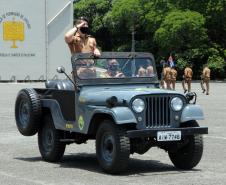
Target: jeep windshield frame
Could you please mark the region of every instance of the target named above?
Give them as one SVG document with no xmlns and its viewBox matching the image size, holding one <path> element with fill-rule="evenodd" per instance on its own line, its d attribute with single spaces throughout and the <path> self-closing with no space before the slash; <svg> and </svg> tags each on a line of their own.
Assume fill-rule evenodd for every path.
<svg viewBox="0 0 226 185">
<path fill-rule="evenodd" d="M 116 84 L 159 84 L 158 79 L 156 67 L 154 58 L 152 54 L 151 53 L 139 52 L 102 52 L 100 57 L 96 57 L 91 53 L 79 53 L 73 54 L 71 58 L 72 68 L 72 73 L 75 83 L 80 86 L 87 85 Z M 99 59 L 106 59 L 104 60 L 117 59 L 122 60 L 122 59 L 126 60 L 125 65 L 127 65 L 126 62 L 131 62 L 131 60 L 136 59 L 146 59 L 151 61 L 153 69 L 154 74 L 153 76 L 143 77 L 138 77 L 134 76 L 134 77 L 113 78 L 98 78 L 100 77 L 84 79 L 80 78 L 77 71 L 77 67 L 79 62 L 79 60 L 84 60 L 93 60 L 94 62 Z"/>
</svg>

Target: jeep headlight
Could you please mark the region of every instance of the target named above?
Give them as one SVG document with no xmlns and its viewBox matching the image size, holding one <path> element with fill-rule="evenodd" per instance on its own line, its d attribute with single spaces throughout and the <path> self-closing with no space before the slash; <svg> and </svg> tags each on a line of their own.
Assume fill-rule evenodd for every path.
<svg viewBox="0 0 226 185">
<path fill-rule="evenodd" d="M 140 113 L 144 110 L 145 106 L 145 103 L 142 99 L 138 98 L 136 99 L 132 102 L 132 108 L 136 113 Z"/>
<path fill-rule="evenodd" d="M 180 111 L 183 107 L 183 103 L 182 99 L 178 97 L 174 97 L 171 101 L 171 106 L 174 111 Z"/>
</svg>

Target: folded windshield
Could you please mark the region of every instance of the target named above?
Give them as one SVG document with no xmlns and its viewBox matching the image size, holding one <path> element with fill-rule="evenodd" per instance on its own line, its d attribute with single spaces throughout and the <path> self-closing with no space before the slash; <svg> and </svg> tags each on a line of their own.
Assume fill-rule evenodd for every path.
<svg viewBox="0 0 226 185">
<path fill-rule="evenodd" d="M 98 59 L 86 59 L 82 58 L 84 59 L 76 59 L 74 67 L 74 71 L 80 79 L 94 79 L 98 78 L 102 79 L 117 78 L 138 78 L 151 77 L 149 78 L 156 76 L 156 72 L 154 67 L 153 65 L 153 61 L 149 58 L 120 58 L 102 59 L 104 58 Z"/>
</svg>

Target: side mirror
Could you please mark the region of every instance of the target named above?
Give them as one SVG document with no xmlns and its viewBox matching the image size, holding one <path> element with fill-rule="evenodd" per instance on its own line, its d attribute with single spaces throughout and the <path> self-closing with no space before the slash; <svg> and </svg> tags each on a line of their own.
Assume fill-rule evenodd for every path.
<svg viewBox="0 0 226 185">
<path fill-rule="evenodd" d="M 67 78 L 71 81 L 77 91 L 79 90 L 77 84 L 66 74 L 65 69 L 63 66 L 58 66 L 60 67 L 57 67 L 56 71 L 59 73 L 64 73 Z"/>
<path fill-rule="evenodd" d="M 58 68 L 56 69 L 58 73 L 65 73 L 65 68 L 62 66 L 58 66 L 60 67 L 56 67 Z"/>
</svg>

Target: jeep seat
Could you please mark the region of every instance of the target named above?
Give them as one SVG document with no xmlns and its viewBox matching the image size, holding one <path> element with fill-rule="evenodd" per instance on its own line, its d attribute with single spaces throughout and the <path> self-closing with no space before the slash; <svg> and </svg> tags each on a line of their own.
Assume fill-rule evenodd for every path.
<svg viewBox="0 0 226 185">
<path fill-rule="evenodd" d="M 63 90 L 74 90 L 74 86 L 71 81 L 66 79 L 67 80 L 47 80 L 45 83 L 46 88 L 54 89 Z"/>
</svg>

